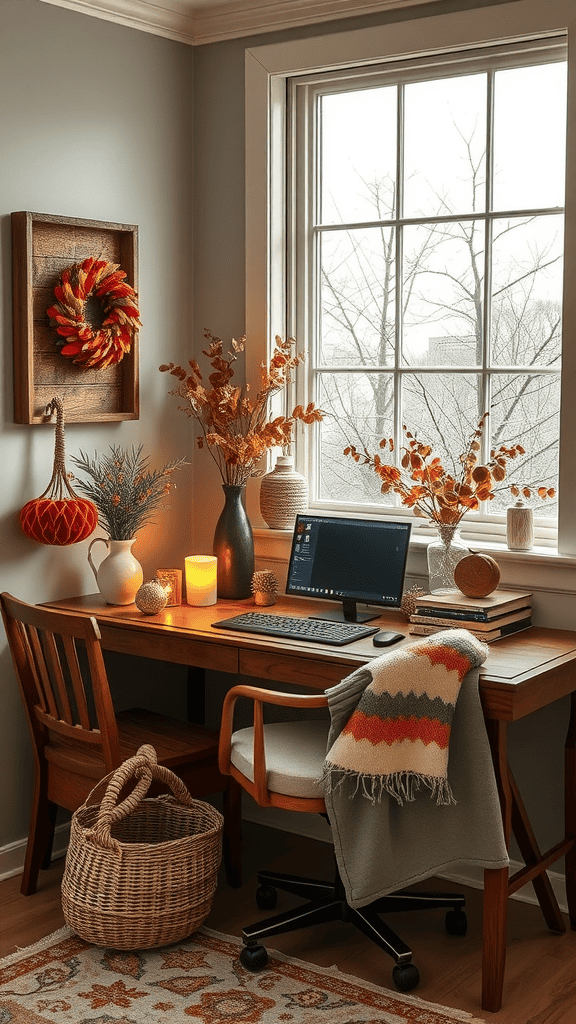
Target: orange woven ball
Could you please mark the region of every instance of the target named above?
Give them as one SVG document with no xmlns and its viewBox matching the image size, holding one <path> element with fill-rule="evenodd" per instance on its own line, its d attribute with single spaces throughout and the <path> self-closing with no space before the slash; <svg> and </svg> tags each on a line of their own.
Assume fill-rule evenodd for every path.
<svg viewBox="0 0 576 1024">
<path fill-rule="evenodd" d="M 77 497 L 73 498 L 52 499 L 45 496 L 28 501 L 20 513 L 20 521 L 23 531 L 32 539 L 44 544 L 59 546 L 64 546 L 80 542 L 92 534 L 98 522 L 98 513 L 96 507 L 91 501 Z"/>
<path fill-rule="evenodd" d="M 498 585 L 500 578 L 500 571 L 497 562 L 488 555 L 475 553 L 464 557 L 457 564 L 454 571 L 454 577 L 456 585 L 465 596 L 472 597 L 485 597 L 494 591 Z"/>
</svg>

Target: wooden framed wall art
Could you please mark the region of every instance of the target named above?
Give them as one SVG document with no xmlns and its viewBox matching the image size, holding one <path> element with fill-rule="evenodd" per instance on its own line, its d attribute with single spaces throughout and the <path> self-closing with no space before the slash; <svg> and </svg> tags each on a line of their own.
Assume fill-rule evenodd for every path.
<svg viewBox="0 0 576 1024">
<path fill-rule="evenodd" d="M 67 423 L 131 420 L 139 418 L 137 263 L 138 226 L 62 217 L 21 211 L 12 214 L 14 380 L 14 421 L 27 424 L 45 422 L 44 409 L 56 393 L 62 398 Z"/>
</svg>

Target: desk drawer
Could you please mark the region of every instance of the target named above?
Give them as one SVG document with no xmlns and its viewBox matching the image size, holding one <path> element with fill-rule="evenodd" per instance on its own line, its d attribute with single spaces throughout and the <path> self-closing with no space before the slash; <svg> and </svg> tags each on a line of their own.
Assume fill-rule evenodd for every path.
<svg viewBox="0 0 576 1024">
<path fill-rule="evenodd" d="M 259 679 L 296 684 L 306 688 L 322 690 L 337 683 L 351 671 L 351 667 L 326 659 L 316 659 L 295 656 L 290 654 L 239 650 L 239 675 L 254 676 Z"/>
<path fill-rule="evenodd" d="M 102 646 L 106 649 L 168 662 L 193 666 L 205 669 L 211 669 L 234 674 L 238 674 L 238 651 L 236 647 L 196 640 L 175 632 L 153 633 L 111 626 L 101 619 L 99 625 L 102 637 Z"/>
</svg>

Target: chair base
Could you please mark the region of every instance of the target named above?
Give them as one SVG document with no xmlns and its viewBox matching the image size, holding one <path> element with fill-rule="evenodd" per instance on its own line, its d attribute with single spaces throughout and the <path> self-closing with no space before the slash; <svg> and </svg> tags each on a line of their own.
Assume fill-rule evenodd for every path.
<svg viewBox="0 0 576 1024">
<path fill-rule="evenodd" d="M 402 991 L 410 991 L 419 983 L 419 973 L 412 961 L 413 952 L 394 931 L 383 921 L 380 915 L 405 910 L 420 910 L 436 908 L 449 908 L 444 921 L 449 934 L 464 935 L 466 931 L 465 898 L 462 894 L 446 892 L 420 892 L 401 890 L 387 895 L 362 908 L 354 909 L 346 902 L 344 889 L 338 871 L 333 883 L 280 873 L 261 871 L 258 875 L 257 905 L 262 909 L 272 909 L 276 906 L 277 888 L 303 898 L 308 901 L 303 905 L 266 919 L 243 929 L 242 936 L 245 947 L 240 956 L 243 966 L 249 970 L 259 970 L 266 966 L 268 956 L 262 942 L 272 936 L 317 924 L 337 920 L 350 922 L 396 961 L 392 975 L 395 986 Z"/>
</svg>

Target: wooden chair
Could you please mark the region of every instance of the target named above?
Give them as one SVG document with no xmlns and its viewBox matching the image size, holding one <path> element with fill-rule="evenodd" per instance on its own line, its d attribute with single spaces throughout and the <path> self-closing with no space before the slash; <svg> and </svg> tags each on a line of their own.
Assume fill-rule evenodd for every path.
<svg viewBox="0 0 576 1024">
<path fill-rule="evenodd" d="M 142 744 L 152 744 L 160 764 L 169 768 L 184 781 L 192 796 L 198 799 L 217 792 L 223 792 L 224 836 L 224 863 L 229 884 L 239 886 L 241 871 L 240 790 L 236 782 L 218 771 L 218 732 L 138 708 L 115 714 L 101 647 L 99 629 L 96 619 L 29 605 L 5 593 L 0 596 L 2 614 L 33 744 L 35 767 L 34 793 L 21 892 L 31 896 L 36 890 L 40 866 L 49 867 L 57 808 L 76 811 L 99 780 L 134 755 Z"/>
<path fill-rule="evenodd" d="M 327 746 L 329 721 L 309 720 L 264 724 L 263 706 L 267 704 L 301 709 L 328 707 L 324 694 L 298 695 L 266 690 L 247 685 L 238 685 L 228 691 L 223 704 L 219 756 L 220 772 L 230 775 L 262 807 L 270 806 L 327 816 L 321 780 Z M 419 983 L 419 971 L 412 961 L 412 951 L 379 915 L 398 911 L 449 908 L 445 918 L 446 929 L 450 934 L 464 935 L 467 927 L 464 896 L 456 893 L 398 890 L 358 909 L 347 904 L 345 891 L 336 865 L 333 880 L 327 881 L 259 870 L 256 903 L 261 910 L 272 910 L 276 906 L 278 889 L 297 895 L 306 901 L 299 906 L 248 926 L 242 932 L 244 946 L 239 959 L 246 969 L 256 971 L 265 967 L 269 956 L 261 942 L 274 935 L 336 920 L 349 921 L 395 960 L 392 976 L 396 987 L 405 992 L 412 989 Z M 253 726 L 234 731 L 234 708 L 239 697 L 253 701 Z"/>
</svg>

